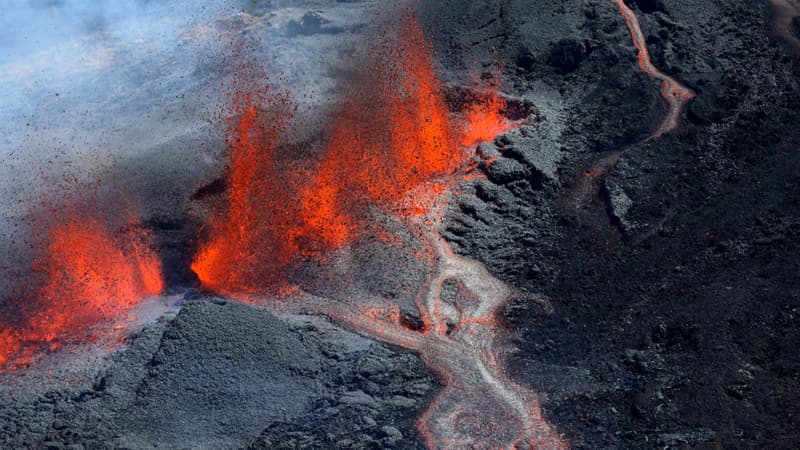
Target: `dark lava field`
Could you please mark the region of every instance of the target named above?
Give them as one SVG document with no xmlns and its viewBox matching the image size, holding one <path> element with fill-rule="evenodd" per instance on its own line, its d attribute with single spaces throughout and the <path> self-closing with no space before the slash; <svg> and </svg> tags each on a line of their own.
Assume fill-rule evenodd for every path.
<svg viewBox="0 0 800 450">
<path fill-rule="evenodd" d="M 516 294 L 498 308 L 487 336 L 502 342 L 496 357 L 475 361 L 499 361 L 499 385 L 511 386 L 511 408 L 533 391 L 543 421 L 560 437 L 560 444 L 532 438 L 512 443 L 517 448 L 632 449 L 794 449 L 800 445 L 800 15 L 796 0 L 422 0 L 411 5 L 433 57 L 435 74 L 448 89 L 495 77 L 503 98 L 525 110 L 526 123 L 469 148 L 481 163 L 460 183 L 442 215 L 440 233 L 458 256 L 474 260 Z M 40 162 L 26 157 L 58 131 L 64 140 L 115 150 L 112 165 L 86 164 L 86 171 L 122 181 L 142 206 L 142 222 L 155 235 L 166 283 L 158 304 L 141 311 L 110 349 L 67 344 L 22 367 L 0 372 L 0 448 L 83 449 L 498 448 L 492 437 L 451 445 L 421 419 L 448 387 L 470 385 L 469 376 L 441 369 L 436 351 L 376 332 L 318 304 L 274 308 L 235 301 L 228 292 L 204 288 L 190 264 L 205 231 L 202 202 L 233 189 L 219 158 L 226 140 L 209 125 L 210 107 L 197 98 L 218 86 L 228 66 L 209 52 L 129 50 L 130 66 L 106 68 L 122 81 L 105 85 L 103 71 L 74 91 L 66 115 L 88 114 L 86 121 L 61 119 L 27 134 L 3 132 L 3 229 L 17 215 L 15 195 L 33 185 L 24 169 Z M 384 2 L 349 0 L 248 1 L 234 2 L 236 14 L 193 25 L 191 33 L 241 32 L 272 52 L 288 90 L 307 82 L 319 104 L 296 113 L 311 130 L 298 140 L 319 141 L 324 120 L 309 120 L 311 109 L 330 114 L 335 82 L 358 70 L 345 65 L 352 45 L 370 33 L 371 10 Z M 424 313 L 415 310 L 407 286 L 426 276 L 419 260 L 382 250 L 364 250 L 347 260 L 355 269 L 326 268 L 325 257 L 292 271 L 290 280 L 319 299 L 368 292 L 396 304 L 403 337 L 428 330 Z M 55 113 L 61 103 L 32 82 L 22 108 L 9 100 L 0 112 L 4 131 Z M 694 96 L 677 110 L 662 95 L 662 80 L 642 70 L 640 53 L 619 3 L 627 4 L 637 18 L 652 66 Z M 8 62 L 1 82 L 22 85 L 25 68 Z M 475 409 L 478 420 L 504 420 L 465 395 L 462 407 Z M 16 231 L 3 234 L 6 265 L 15 265 Z M 491 436 L 493 427 L 467 424 L 464 428 Z M 674 126 L 663 128 L 670 111 L 678 113 Z M 341 279 L 358 286 L 338 290 Z M 90 149 L 72 158 L 95 158 Z M 81 138 L 84 128 L 100 138 Z"/>
</svg>

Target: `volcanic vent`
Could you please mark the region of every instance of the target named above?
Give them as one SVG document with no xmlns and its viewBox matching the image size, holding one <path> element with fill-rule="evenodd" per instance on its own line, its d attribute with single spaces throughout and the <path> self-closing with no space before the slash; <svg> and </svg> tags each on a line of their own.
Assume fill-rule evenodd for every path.
<svg viewBox="0 0 800 450">
<path fill-rule="evenodd" d="M 288 96 L 248 82 L 233 94 L 233 118 L 228 131 L 229 171 L 225 179 L 230 193 L 220 199 L 192 267 L 198 275 L 203 288 L 284 311 L 317 310 L 366 335 L 414 351 L 444 379 L 447 386 L 420 419 L 419 430 L 430 447 L 456 446 L 503 447 L 522 444 L 556 449 L 565 445 L 543 419 L 535 394 L 511 381 L 504 371 L 502 327 L 496 313 L 515 292 L 478 263 L 455 255 L 438 231 L 450 197 L 473 164 L 490 165 L 492 160 L 471 161 L 474 145 L 533 120 L 534 107 L 501 97 L 492 78 L 471 90 L 451 90 L 449 97 L 435 74 L 431 50 L 412 11 L 390 15 L 375 33 L 379 37 L 358 56 L 360 62 L 337 107 L 316 161 L 302 165 L 280 150 L 288 114 L 294 109 Z M 374 292 L 357 278 L 365 246 L 373 253 L 370 263 L 392 267 L 393 283 L 407 286 L 400 295 Z M 458 289 L 448 303 L 442 296 L 446 282 Z M 309 263 L 319 267 L 309 283 Z"/>
</svg>

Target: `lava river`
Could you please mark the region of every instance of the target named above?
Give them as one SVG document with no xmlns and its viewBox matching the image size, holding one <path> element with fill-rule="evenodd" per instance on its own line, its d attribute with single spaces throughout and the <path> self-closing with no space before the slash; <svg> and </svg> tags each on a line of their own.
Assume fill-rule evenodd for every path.
<svg viewBox="0 0 800 450">
<path fill-rule="evenodd" d="M 643 142 L 659 138 L 677 129 L 683 118 L 687 105 L 696 96 L 693 91 L 662 71 L 653 64 L 644 34 L 641 28 L 638 16 L 627 4 L 624 0 L 611 0 L 617 7 L 628 28 L 632 43 L 637 53 L 638 66 L 646 75 L 661 82 L 660 93 L 666 104 L 667 111 L 658 126 Z M 633 147 L 629 145 L 609 152 L 591 165 L 577 180 L 567 196 L 567 206 L 578 213 L 579 219 L 583 222 L 606 223 L 607 219 L 606 206 L 599 204 L 600 185 L 609 171 L 615 167 L 621 155 Z M 613 237 L 610 242 L 615 242 Z"/>
</svg>

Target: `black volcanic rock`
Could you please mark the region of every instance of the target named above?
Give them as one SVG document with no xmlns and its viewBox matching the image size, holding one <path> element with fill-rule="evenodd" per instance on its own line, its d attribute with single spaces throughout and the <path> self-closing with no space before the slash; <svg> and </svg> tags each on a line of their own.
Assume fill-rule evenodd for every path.
<svg viewBox="0 0 800 450">
<path fill-rule="evenodd" d="M 492 41 L 498 55 L 508 51 L 509 66 L 517 68 L 521 48 L 537 56 L 525 60 L 526 68 L 506 74 L 506 83 L 515 86 L 515 95 L 530 95 L 541 112 L 538 141 L 515 143 L 500 154 L 534 170 L 517 152 L 534 157 L 541 149 L 558 149 L 555 167 L 540 191 L 520 189 L 505 166 L 464 190 L 446 225 L 445 234 L 462 253 L 483 260 L 490 270 L 516 287 L 548 295 L 556 312 L 550 317 L 520 301 L 507 308 L 506 320 L 522 334 L 511 369 L 522 380 L 546 395 L 545 416 L 579 448 L 721 447 L 792 448 L 800 438 L 794 418 L 799 415 L 798 354 L 787 351 L 800 337 L 799 325 L 785 314 L 800 307 L 800 285 L 795 273 L 800 214 L 800 155 L 800 136 L 791 124 L 798 123 L 800 60 L 770 36 L 772 17 L 747 1 L 667 2 L 630 1 L 638 13 L 656 65 L 697 91 L 679 130 L 643 143 L 666 113 L 657 81 L 644 76 L 638 66 L 627 28 L 613 2 L 586 2 L 579 16 L 573 2 L 536 2 L 537 13 L 519 3 L 507 9 L 501 25 L 520 38 L 505 48 Z M 569 204 L 592 164 L 604 155 L 622 152 L 584 205 Z M 591 49 L 579 63 L 555 71 L 549 52 L 564 39 L 584 42 Z M 465 28 L 434 28 L 444 42 L 454 42 Z M 575 208 L 598 210 L 595 216 L 576 215 Z M 567 366 L 574 369 L 574 384 L 566 383 Z M 483 52 L 470 48 L 463 58 Z"/>
<path fill-rule="evenodd" d="M 656 65 L 697 92 L 677 130 L 648 140 L 667 112 L 658 81 L 641 72 L 626 24 L 614 2 L 593 0 L 436 0 L 419 3 L 419 18 L 436 51 L 437 64 L 447 85 L 466 86 L 473 77 L 502 65 L 503 94 L 535 107 L 537 120 L 476 148 L 474 180 L 460 185 L 443 222 L 442 233 L 458 253 L 475 258 L 521 293 L 502 310 L 508 334 L 508 374 L 541 395 L 544 418 L 577 448 L 795 448 L 800 439 L 797 420 L 800 415 L 800 279 L 797 275 L 800 250 L 800 104 L 800 59 L 770 36 L 773 17 L 749 0 L 633 0 Z M 415 420 L 439 387 L 418 357 L 347 332 L 318 317 L 284 318 L 228 300 L 217 303 L 190 301 L 176 317 L 152 325 L 131 339 L 106 365 L 72 383 L 39 383 L 32 372 L 0 388 L 0 443 L 5 448 L 111 447 L 150 448 L 160 440 L 179 447 L 206 446 L 265 448 L 420 448 Z M 292 25 L 303 39 L 328 39 L 324 1 L 302 3 L 313 16 Z M 354 278 L 373 285 L 395 302 L 396 279 L 378 285 L 387 269 L 363 255 Z M 209 174 L 201 184 L 156 168 L 151 173 L 213 200 L 219 185 L 204 190 L 220 173 Z M 174 220 L 148 222 L 172 245 Z M 467 90 L 448 90 L 448 104 L 457 112 Z M 409 330 L 422 327 L 419 317 L 403 310 L 400 320 Z M 137 195 L 150 201 L 166 192 L 150 184 Z M 152 214 L 172 218 L 186 211 L 181 204 Z M 614 156 L 605 173 L 588 172 L 600 160 Z M 552 311 L 531 300 L 533 293 L 550 300 Z M 583 187 L 589 190 L 582 203 L 574 202 Z M 445 301 L 452 300 L 452 286 L 445 289 Z M 203 297 L 190 289 L 186 300 Z M 167 189 L 171 198 L 183 191 Z"/>
<path fill-rule="evenodd" d="M 634 5 L 636 5 L 641 12 L 648 14 L 663 10 L 663 5 L 662 0 L 633 0 L 630 2 Z"/>
</svg>

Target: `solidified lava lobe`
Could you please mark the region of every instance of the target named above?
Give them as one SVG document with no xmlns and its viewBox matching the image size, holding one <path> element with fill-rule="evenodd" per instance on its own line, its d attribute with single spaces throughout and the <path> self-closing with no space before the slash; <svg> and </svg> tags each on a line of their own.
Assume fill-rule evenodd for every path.
<svg viewBox="0 0 800 450">
<path fill-rule="evenodd" d="M 43 351 L 56 349 L 67 343 L 95 338 L 93 329 L 105 320 L 121 318 L 142 299 L 159 294 L 164 289 L 160 261 L 152 249 L 152 236 L 133 222 L 123 234 L 115 235 L 109 229 L 109 224 L 98 216 L 67 207 L 65 213 L 59 213 L 41 233 L 41 248 L 34 260 L 32 270 L 17 298 L 11 298 L 13 312 L 2 318 L 5 328 L 0 331 L 0 366 L 21 367 L 35 360 Z"/>
</svg>

